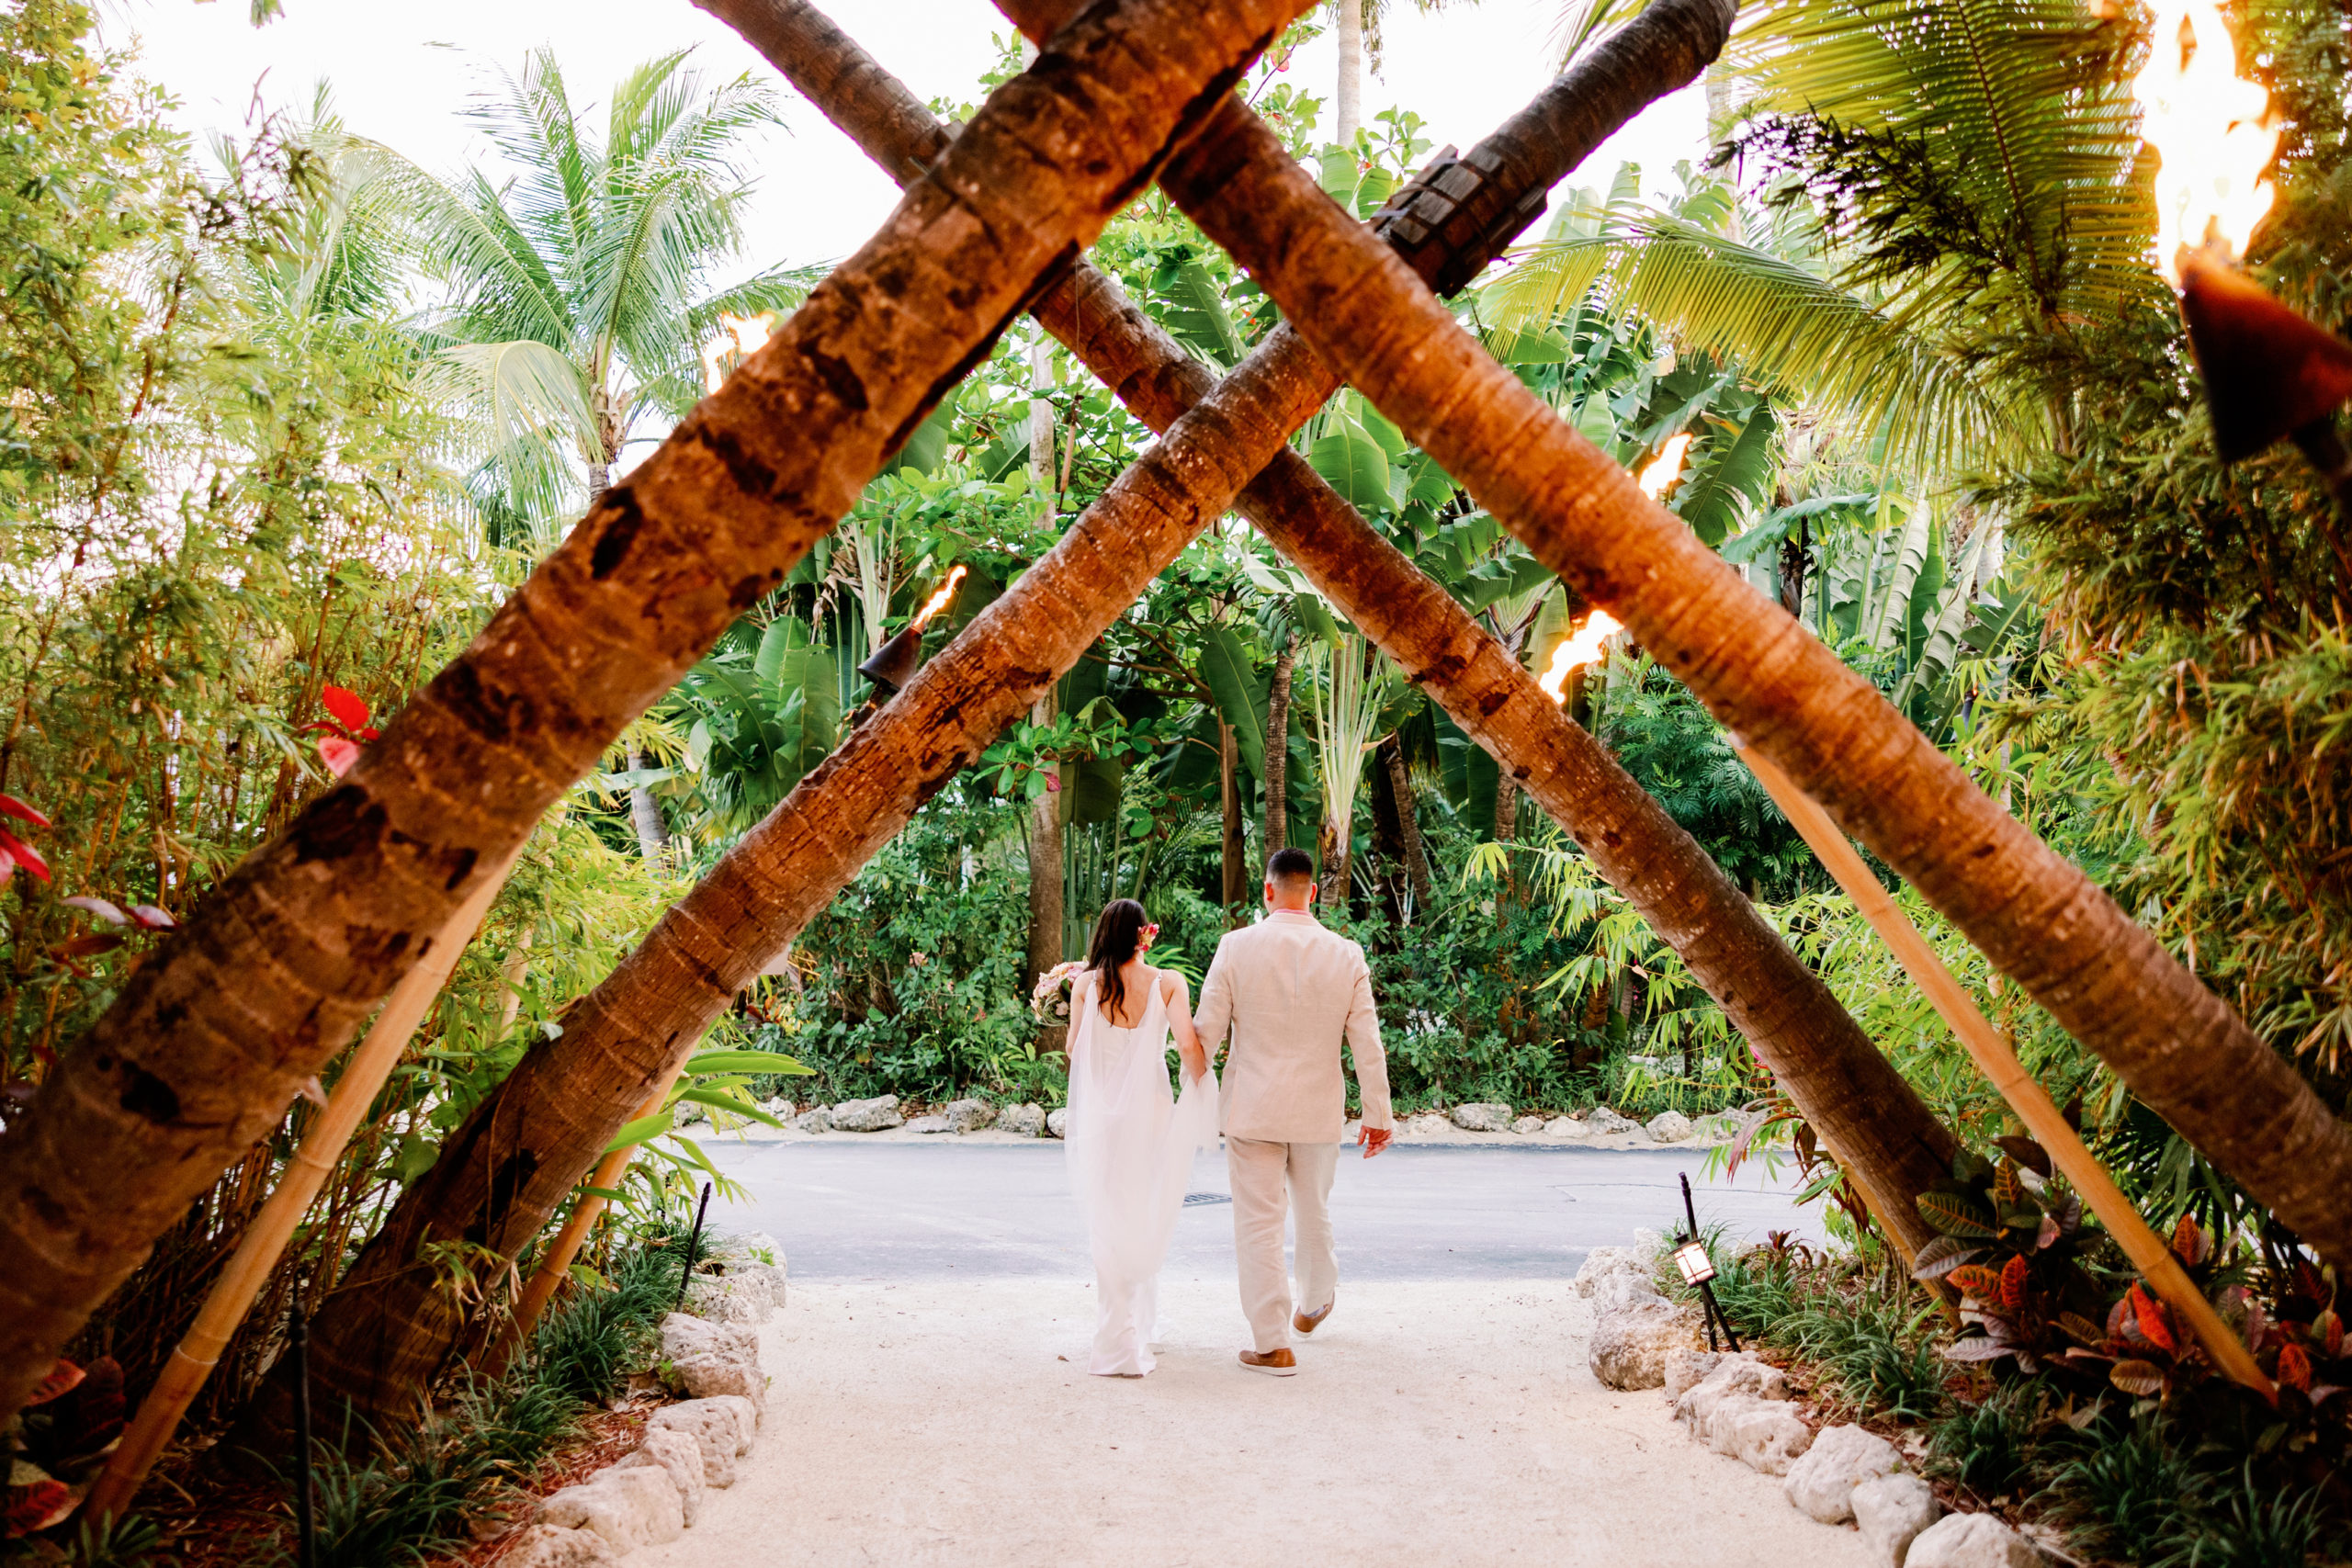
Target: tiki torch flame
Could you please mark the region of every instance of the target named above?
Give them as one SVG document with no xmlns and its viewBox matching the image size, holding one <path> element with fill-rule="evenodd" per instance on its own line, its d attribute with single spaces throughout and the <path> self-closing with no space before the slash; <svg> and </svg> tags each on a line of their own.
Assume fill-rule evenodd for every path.
<svg viewBox="0 0 2352 1568">
<path fill-rule="evenodd" d="M 2149 60 L 2133 82 L 2133 94 L 2143 107 L 2142 134 L 2161 157 L 2154 186 L 2158 212 L 2156 259 L 2178 287 L 2190 252 L 2218 245 L 2233 263 L 2274 200 L 2274 186 L 2260 176 L 2273 157 L 2280 131 L 2268 123 L 2268 93 L 2257 84 L 2239 77 L 2236 45 L 2217 6 L 2209 0 L 2154 0 L 2154 39 Z"/>
<path fill-rule="evenodd" d="M 729 370 L 764 344 L 772 334 L 779 318 L 773 312 L 764 312 L 750 317 L 739 317 L 725 313 L 719 315 L 719 333 L 700 351 L 707 392 L 717 392 Z"/>
<path fill-rule="evenodd" d="M 951 603 L 959 583 L 967 574 L 967 568 L 959 564 L 953 569 L 941 587 L 928 599 L 910 623 L 909 630 L 920 632 L 933 618 Z"/>
<path fill-rule="evenodd" d="M 1582 627 L 1555 649 L 1545 672 L 1539 680 L 1539 686 L 1555 702 L 1563 701 L 1567 678 L 1576 669 L 1600 658 L 1606 639 L 1623 629 L 1621 623 L 1605 611 L 1594 610 Z"/>
<path fill-rule="evenodd" d="M 1638 487 L 1653 500 L 1659 500 L 1679 476 L 1692 436 L 1687 432 L 1673 436 L 1666 443 L 1653 460 L 1640 470 L 1636 478 Z"/>
</svg>

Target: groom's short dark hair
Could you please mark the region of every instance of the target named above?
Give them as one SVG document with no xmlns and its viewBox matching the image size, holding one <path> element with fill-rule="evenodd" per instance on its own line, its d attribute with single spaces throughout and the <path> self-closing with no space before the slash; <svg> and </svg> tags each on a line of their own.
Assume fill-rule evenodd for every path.
<svg viewBox="0 0 2352 1568">
<path fill-rule="evenodd" d="M 1315 873 L 1314 862 L 1307 852 L 1295 847 L 1286 847 L 1273 853 L 1266 867 L 1266 880 L 1277 886 L 1294 886 L 1302 882 L 1312 882 Z"/>
</svg>

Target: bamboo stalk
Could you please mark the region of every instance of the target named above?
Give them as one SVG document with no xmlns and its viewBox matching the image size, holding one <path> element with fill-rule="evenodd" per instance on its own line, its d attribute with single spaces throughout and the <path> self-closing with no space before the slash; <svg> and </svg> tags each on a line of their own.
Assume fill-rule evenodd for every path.
<svg viewBox="0 0 2352 1568">
<path fill-rule="evenodd" d="M 276 1266 L 296 1228 L 333 1171 L 504 882 L 521 846 L 456 908 L 430 948 L 395 986 L 362 1043 L 352 1054 L 325 1107 L 296 1152 L 277 1189 L 266 1200 L 125 1433 L 86 1502 L 87 1517 L 105 1520 L 121 1511 L 135 1495 Z"/>
<path fill-rule="evenodd" d="M 1764 753 L 1734 735 L 1733 743 L 1760 782 L 1945 1021 L 1968 1054 L 2152 1286 L 2184 1319 L 2222 1371 L 2268 1399 L 2276 1398 L 2274 1384 L 2191 1280 L 2168 1246 L 2155 1234 L 2092 1155 L 2043 1087 L 2025 1069 L 2006 1038 L 1995 1027 L 1872 874 L 1860 853 L 1823 809 Z"/>
<path fill-rule="evenodd" d="M 561 1284 L 588 1234 L 609 1202 L 599 1191 L 584 1192 L 566 1223 L 548 1247 L 487 1359 L 492 1368 L 503 1367 Z M 587 1182 L 592 1189 L 616 1189 L 639 1145 L 634 1144 L 606 1152 Z M 629 1119 L 633 1122 L 660 1113 L 686 1062 L 683 1056 L 662 1083 Z"/>
</svg>

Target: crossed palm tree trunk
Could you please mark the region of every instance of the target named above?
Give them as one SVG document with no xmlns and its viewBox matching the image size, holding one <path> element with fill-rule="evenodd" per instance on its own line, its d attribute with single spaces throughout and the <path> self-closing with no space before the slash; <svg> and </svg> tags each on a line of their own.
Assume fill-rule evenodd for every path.
<svg viewBox="0 0 2352 1568">
<path fill-rule="evenodd" d="M 0 1415 L 15 1411 L 81 1325 L 231 1162 L 278 1123 L 300 1087 L 330 1064 L 474 884 L 520 843 L 548 807 L 850 509 L 865 484 L 1057 268 L 1091 242 L 1296 14 L 1304 0 L 1114 0 L 1061 33 L 1050 56 L 996 92 L 948 155 L 914 185 L 880 232 L 821 284 L 778 333 L 616 487 L 331 791 L 213 889 L 197 917 L 141 968 L 1 1145 Z M 496 1174 L 502 1188 L 526 1176 L 526 1163 Z"/>
<path fill-rule="evenodd" d="M 309 1013 L 262 1019 L 279 1061 L 222 1049 L 220 1003 L 190 989 L 290 905 L 312 917 L 281 928 L 312 942 L 324 916 L 438 911 L 468 878 L 404 780 L 444 764 L 418 743 L 446 737 L 477 768 L 473 794 L 519 778 L 533 816 L 650 694 L 647 671 L 616 673 L 610 650 L 656 643 L 603 620 L 626 607 L 582 586 L 625 574 L 639 615 L 684 598 L 669 677 L 725 625 L 724 595 L 677 565 L 773 561 L 778 547 L 711 501 L 731 501 L 768 525 L 829 526 L 887 449 L 1003 321 L 994 309 L 1105 219 L 1194 111 L 1209 126 L 1161 175 L 1170 193 L 1261 279 L 1314 351 L 1258 355 L 1198 400 L 1050 554 L 760 826 L 573 1016 L 635 1073 L 624 1093 L 594 1083 L 567 1138 L 505 1143 L 478 1115 L 443 1160 L 474 1169 L 490 1201 L 468 1237 L 513 1251 L 553 1209 L 511 1201 L 561 1174 L 536 1150 L 586 1147 L 567 1187 L 647 1089 L 758 966 L 721 935 L 779 948 L 934 789 L 1100 635 L 1104 581 L 1146 582 L 1227 506 L 1336 383 L 1318 358 L 1347 376 L 1589 598 L 1610 607 L 1724 717 L 1781 762 L 2154 1105 L 2330 1258 L 2352 1258 L 2352 1222 L 2328 1201 L 2352 1168 L 2352 1141 L 2278 1057 L 2084 878 L 1995 807 L 1870 689 L 1700 546 L 1477 350 L 1405 260 L 1332 207 L 1225 89 L 1251 23 L 1279 24 L 1285 6 L 1235 7 L 1213 19 L 1136 0 L 1091 12 L 943 153 L 847 287 L 821 289 L 735 395 L 721 394 L 582 528 L 547 572 L 538 620 L 512 607 L 387 737 L 377 761 L 232 880 L 203 930 L 153 962 L 116 1012 L 154 1028 L 161 1048 L 108 1018 L 24 1130 L 0 1148 L 0 1178 L 20 1191 L 40 1170 L 27 1156 L 76 1155 L 76 1131 L 155 1176 L 124 1134 L 127 1117 L 185 1145 L 175 1185 L 192 1194 L 218 1169 L 191 1167 L 243 1127 L 251 1137 L 284 1065 L 331 1052 L 401 953 L 343 953 L 325 983 L 301 977 Z M 1396 230 L 1409 246 L 1465 227 L 1497 244 L 1538 208 L 1499 173 L 1539 144 L 1463 161 L 1474 175 L 1408 192 Z M 13 1404 L 73 1304 L 0 1281 L 0 1323 L 14 1293 L 42 1315 L 0 1336 L 0 1409 Z M 233 1070 L 217 1096 L 252 1100 L 236 1123 L 193 1132 L 164 1100 L 192 1055 Z M 79 1221 L 125 1270 L 147 1238 L 65 1212 L 46 1190 L 31 1223 L 3 1219 L 48 1260 Z M 469 695 L 466 680 L 523 671 L 550 680 L 539 722 Z M 1123 154 L 1072 182 L 1033 152 L 1093 135 Z M 1172 100 L 1105 123 L 1102 81 L 1124 73 L 1136 105 L 1154 88 Z M 1050 210 L 989 209 L 1001 226 L 973 238 L 970 204 L 1018 186 Z M 684 515 L 644 503 L 682 470 L 701 479 L 701 507 Z M 510 1112 L 566 1091 L 526 1059 Z M 887 268 L 952 253 L 959 266 L 910 279 Z M 538 779 L 482 740 L 571 771 Z M 1032 32 L 1049 32 L 1064 6 L 1013 7 Z M 520 836 L 507 799 L 475 813 Z M 1407 662 L 1447 699 L 1453 671 Z M 652 1009 L 625 1019 L 600 1006 L 617 995 Z M 546 638 L 517 660 L 500 635 Z M 1315 569 L 1346 593 L 1345 561 Z M 801 450 L 811 408 L 825 430 Z M 1083 344 L 1096 318 L 1069 323 Z"/>
</svg>

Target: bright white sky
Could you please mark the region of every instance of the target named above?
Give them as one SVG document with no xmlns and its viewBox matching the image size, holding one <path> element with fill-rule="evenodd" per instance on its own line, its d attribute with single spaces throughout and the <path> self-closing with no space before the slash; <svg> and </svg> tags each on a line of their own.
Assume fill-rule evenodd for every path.
<svg viewBox="0 0 2352 1568">
<path fill-rule="evenodd" d="M 350 128 L 439 170 L 483 154 L 459 111 L 539 44 L 555 44 L 575 103 L 602 103 L 607 88 L 638 62 L 685 44 L 714 78 L 771 69 L 725 27 L 683 0 L 414 0 L 363 5 L 351 0 L 286 0 L 287 17 L 258 30 L 248 26 L 246 0 L 113 0 L 101 23 L 110 40 L 134 33 L 143 41 L 143 70 L 182 102 L 180 119 L 191 132 L 242 131 L 256 103 L 305 110 L 314 84 L 324 78 Z M 1490 0 L 1433 17 L 1399 4 L 1388 12 L 1385 77 L 1365 80 L 1365 117 L 1398 103 L 1424 116 L 1433 145 L 1471 145 L 1550 79 L 1560 0 Z M 784 111 L 789 132 L 776 132 L 756 159 L 765 171 L 752 206 L 747 273 L 767 264 L 839 259 L 877 228 L 897 197 L 893 186 L 812 107 L 788 94 Z M 989 36 L 1011 28 L 986 0 L 827 0 L 828 13 L 922 96 L 977 100 L 976 80 L 995 56 Z M 1697 155 L 1703 142 L 1703 108 L 1694 87 L 1656 105 L 1590 160 L 1575 183 L 1603 185 L 1621 158 L 1643 164 L 1646 186 L 1668 186 L 1674 161 Z M 1291 76 L 1329 98 L 1336 56 L 1328 36 L 1299 52 Z"/>
</svg>

